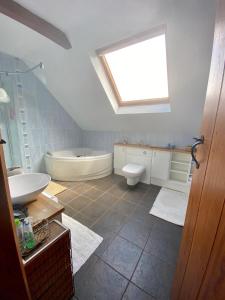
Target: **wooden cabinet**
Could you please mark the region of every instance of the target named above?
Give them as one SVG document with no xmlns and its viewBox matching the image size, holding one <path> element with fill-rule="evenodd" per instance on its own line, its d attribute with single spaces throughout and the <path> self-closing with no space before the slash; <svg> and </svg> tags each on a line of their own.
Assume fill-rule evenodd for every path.
<svg viewBox="0 0 225 300">
<path fill-rule="evenodd" d="M 54 220 L 49 223 L 49 238 L 38 248 L 34 252 L 24 259 L 24 265 L 28 284 L 32 299 L 46 300 L 50 299 L 55 300 L 64 300 L 71 299 L 74 294 L 74 289 L 72 269 L 71 247 L 70 234 L 70 230 L 64 227 L 60 222 Z"/>
<path fill-rule="evenodd" d="M 169 170 L 170 166 L 171 154 L 170 152 L 162 151 L 153 151 L 152 159 L 151 176 L 151 177 L 162 180 L 168 180 L 169 176 Z"/>
</svg>

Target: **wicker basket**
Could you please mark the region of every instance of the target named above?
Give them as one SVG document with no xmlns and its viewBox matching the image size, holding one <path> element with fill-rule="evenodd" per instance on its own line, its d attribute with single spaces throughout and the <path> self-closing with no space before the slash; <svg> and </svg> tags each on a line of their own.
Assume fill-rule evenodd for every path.
<svg viewBox="0 0 225 300">
<path fill-rule="evenodd" d="M 50 299 L 65 300 L 69 299 L 73 296 L 74 292 L 72 269 L 71 247 L 70 236 L 70 231 L 67 229 L 57 221 L 52 221 L 49 225 L 50 230 L 49 237 L 39 249 L 25 260 L 25 267 L 28 283 L 32 297 L 32 299 Z"/>
</svg>

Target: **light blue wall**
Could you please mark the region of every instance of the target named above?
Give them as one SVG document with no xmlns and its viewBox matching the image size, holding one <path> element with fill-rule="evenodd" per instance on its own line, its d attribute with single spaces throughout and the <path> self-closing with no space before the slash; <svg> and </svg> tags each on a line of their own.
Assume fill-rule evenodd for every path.
<svg viewBox="0 0 225 300">
<path fill-rule="evenodd" d="M 166 134 L 164 135 L 159 133 L 155 134 L 142 132 L 116 132 L 104 131 L 106 132 L 100 131 L 83 131 L 82 136 L 82 143 L 84 147 L 88 147 L 101 150 L 105 150 L 111 152 L 113 151 L 113 144 L 117 142 L 123 142 L 124 139 L 128 140 L 129 143 L 138 143 L 151 145 L 156 146 L 167 146 L 169 142 L 170 144 L 174 144 L 179 147 L 191 145 L 192 141 L 192 136 L 184 133 L 183 135 L 175 135 L 171 134 L 171 135 Z"/>
<path fill-rule="evenodd" d="M 77 147 L 81 146 L 82 136 L 82 131 L 80 128 L 50 93 L 46 87 L 33 73 L 30 73 L 25 75 L 9 76 L 10 81 L 11 79 L 13 92 L 10 91 L 14 100 L 15 110 L 12 117 L 17 123 L 19 139 L 19 143 L 17 151 L 21 151 L 22 167 L 28 171 L 44 171 L 44 164 L 43 155 L 48 151 L 57 150 L 66 148 Z M 13 57 L 0 53 L 0 70 L 24 70 L 26 67 L 22 61 Z M 4 82 L 8 78 L 2 78 Z"/>
<path fill-rule="evenodd" d="M 133 132 L 120 131 L 115 132 L 109 131 L 88 131 L 82 130 L 70 116 L 65 111 L 43 83 L 35 76 L 31 73 L 25 75 L 13 76 L 2 79 L 7 83 L 5 87 L 9 87 L 9 92 L 12 101 L 8 104 L 8 113 L 10 117 L 10 124 L 16 123 L 18 129 L 18 133 L 14 131 L 12 139 L 14 143 L 11 148 L 14 154 L 13 156 L 17 155 L 16 162 L 10 161 L 8 150 L 6 154 L 8 166 L 17 165 L 19 160 L 18 156 L 21 156 L 21 163 L 24 169 L 28 171 L 45 171 L 43 156 L 46 152 L 74 147 L 88 147 L 113 152 L 113 143 L 122 142 L 125 138 L 131 143 L 141 143 L 159 146 L 165 146 L 169 143 L 179 146 L 186 146 L 191 144 L 192 140 L 192 136 L 184 133 L 181 135 L 171 134 L 171 135 L 159 133 Z M 0 70 L 10 70 L 23 69 L 27 66 L 20 60 L 4 54 L 0 53 Z M 6 128 L 4 122 L 0 115 L 0 127 Z M 3 104 L 0 104 L 0 112 L 3 112 Z M 2 138 L 9 139 L 8 135 Z M 17 142 L 14 141 L 17 134 Z"/>
</svg>

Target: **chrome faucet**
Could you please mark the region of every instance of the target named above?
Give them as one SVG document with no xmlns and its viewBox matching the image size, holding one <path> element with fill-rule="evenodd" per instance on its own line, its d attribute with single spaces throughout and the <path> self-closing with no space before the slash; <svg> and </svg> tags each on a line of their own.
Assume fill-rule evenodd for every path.
<svg viewBox="0 0 225 300">
<path fill-rule="evenodd" d="M 123 140 L 123 144 L 128 144 L 128 138 L 126 136 Z"/>
</svg>

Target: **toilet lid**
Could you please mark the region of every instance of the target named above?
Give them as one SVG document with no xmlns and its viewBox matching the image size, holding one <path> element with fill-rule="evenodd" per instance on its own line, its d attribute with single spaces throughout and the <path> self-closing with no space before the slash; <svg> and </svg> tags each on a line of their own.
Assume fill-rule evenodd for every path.
<svg viewBox="0 0 225 300">
<path fill-rule="evenodd" d="M 125 165 L 122 170 L 125 172 L 130 173 L 136 174 L 140 174 L 140 173 L 144 172 L 145 168 L 144 166 L 136 164 L 130 164 L 132 163 Z"/>
</svg>

